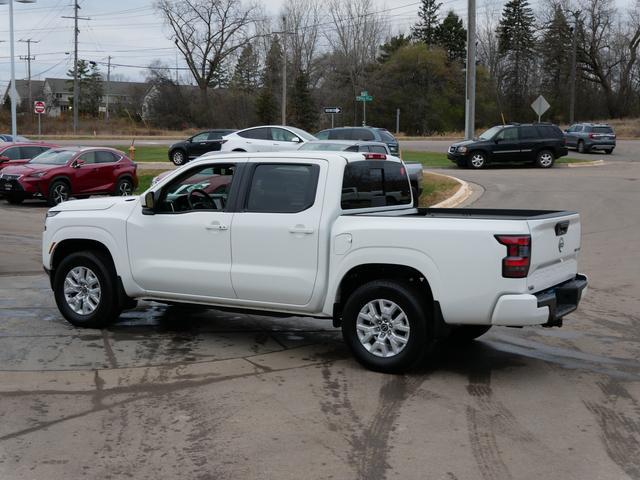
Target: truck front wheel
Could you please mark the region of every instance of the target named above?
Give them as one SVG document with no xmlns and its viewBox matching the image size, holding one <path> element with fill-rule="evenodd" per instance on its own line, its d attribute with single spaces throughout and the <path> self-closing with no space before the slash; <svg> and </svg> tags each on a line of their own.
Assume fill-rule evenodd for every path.
<svg viewBox="0 0 640 480">
<path fill-rule="evenodd" d="M 365 284 L 354 291 L 345 303 L 342 315 L 342 330 L 343 338 L 358 361 L 368 369 L 388 373 L 400 373 L 415 365 L 422 357 L 428 345 L 428 309 L 421 293 L 409 284 L 401 281 L 387 280 L 376 280 Z"/>
<path fill-rule="evenodd" d="M 53 287 L 56 304 L 63 315 L 70 323 L 77 327 L 102 328 L 116 320 L 121 313 L 117 296 L 116 283 L 116 276 L 110 261 L 103 253 L 91 251 L 81 251 L 65 257 L 55 271 L 53 283 Z"/>
</svg>

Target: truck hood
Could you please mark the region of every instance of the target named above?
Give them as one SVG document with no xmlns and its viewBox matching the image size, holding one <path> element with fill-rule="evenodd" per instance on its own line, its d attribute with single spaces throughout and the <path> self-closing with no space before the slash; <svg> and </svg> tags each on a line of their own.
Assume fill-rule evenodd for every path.
<svg viewBox="0 0 640 480">
<path fill-rule="evenodd" d="M 106 197 L 67 201 L 59 204 L 51 209 L 54 211 L 91 211 L 106 210 L 116 205 L 121 205 L 127 203 L 135 203 L 138 199 L 137 195 L 130 197 Z"/>
</svg>

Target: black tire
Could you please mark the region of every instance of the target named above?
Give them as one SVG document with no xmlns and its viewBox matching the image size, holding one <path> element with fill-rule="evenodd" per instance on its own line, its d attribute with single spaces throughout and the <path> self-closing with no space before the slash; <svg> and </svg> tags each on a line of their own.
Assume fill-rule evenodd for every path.
<svg viewBox="0 0 640 480">
<path fill-rule="evenodd" d="M 612 154 L 612 153 L 614 149 L 612 147 L 611 149 L 607 149 L 605 150 L 606 154 Z"/>
<path fill-rule="evenodd" d="M 115 187 L 114 191 L 111 195 L 118 196 L 129 196 L 133 194 L 134 188 L 132 180 L 126 177 L 118 180 Z"/>
<path fill-rule="evenodd" d="M 424 293 L 418 291 L 405 282 L 388 280 L 375 280 L 361 286 L 352 293 L 345 303 L 342 315 L 342 332 L 344 340 L 359 363 L 371 370 L 387 373 L 402 373 L 420 361 L 427 349 L 429 337 L 429 310 Z M 357 321 L 362 309 L 375 300 L 383 300 L 395 303 L 405 315 L 409 327 L 408 338 L 403 348 L 396 355 L 385 357 L 379 356 L 369 351 L 359 339 Z M 382 332 L 371 333 L 379 339 Z M 392 342 L 386 338 L 382 343 Z"/>
<path fill-rule="evenodd" d="M 552 151 L 548 150 L 540 150 L 536 156 L 535 165 L 540 168 L 550 168 L 554 165 L 555 157 Z"/>
<path fill-rule="evenodd" d="M 448 341 L 457 344 L 463 344 L 468 343 L 487 333 L 490 329 L 492 325 L 458 325 L 453 327 L 448 337 Z"/>
<path fill-rule="evenodd" d="M 188 162 L 188 158 L 185 150 L 180 149 L 176 149 L 171 152 L 170 156 L 172 163 L 177 166 L 180 166 Z"/>
<path fill-rule="evenodd" d="M 66 181 L 62 180 L 54 180 L 49 187 L 47 198 L 47 202 L 48 206 L 52 207 L 57 205 L 62 202 L 68 200 L 71 195 L 71 189 L 69 185 Z"/>
<path fill-rule="evenodd" d="M 460 168 L 467 168 L 468 166 L 466 159 L 462 158 L 456 160 L 456 165 Z"/>
<path fill-rule="evenodd" d="M 94 251 L 81 251 L 70 255 L 64 259 L 56 269 L 53 282 L 53 290 L 56 303 L 64 318 L 74 326 L 88 328 L 103 328 L 117 319 L 121 312 L 118 302 L 116 276 L 112 263 L 104 254 Z M 77 268 L 84 268 L 92 272 L 97 279 L 100 291 L 98 302 L 92 311 L 86 314 L 77 313 L 71 306 L 65 296 L 65 283 L 68 273 Z M 82 307 L 87 300 L 82 300 Z"/>
<path fill-rule="evenodd" d="M 233 152 L 246 152 L 246 150 L 238 148 L 233 150 L 231 151 Z"/>
<path fill-rule="evenodd" d="M 589 149 L 586 148 L 584 144 L 584 141 L 580 140 L 579 139 L 577 146 L 577 152 L 580 153 L 589 153 Z"/>
<path fill-rule="evenodd" d="M 12 205 L 17 205 L 22 204 L 25 198 L 21 195 L 10 195 L 6 197 L 7 202 Z"/>
<path fill-rule="evenodd" d="M 467 162 L 467 167 L 474 169 L 481 169 L 485 167 L 487 163 L 487 157 L 485 153 L 480 151 L 475 151 L 470 153 Z"/>
</svg>

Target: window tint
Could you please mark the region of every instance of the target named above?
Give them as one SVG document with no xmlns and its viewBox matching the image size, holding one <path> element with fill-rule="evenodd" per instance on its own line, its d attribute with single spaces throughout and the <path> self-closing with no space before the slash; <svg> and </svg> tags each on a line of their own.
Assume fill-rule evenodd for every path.
<svg viewBox="0 0 640 480">
<path fill-rule="evenodd" d="M 24 159 L 30 159 L 38 155 L 47 149 L 43 147 L 31 146 L 24 146 L 19 148 L 21 148 L 21 157 Z"/>
<path fill-rule="evenodd" d="M 170 183 L 162 190 L 158 204 L 158 211 L 166 213 L 177 213 L 198 210 L 209 210 L 224 211 L 226 207 L 230 188 L 235 168 L 232 164 L 202 166 L 191 169 Z"/>
<path fill-rule="evenodd" d="M 198 134 L 193 137 L 192 138 L 192 142 L 203 142 L 208 140 L 209 136 L 208 132 L 204 132 L 199 134 Z"/>
<path fill-rule="evenodd" d="M 356 128 L 352 130 L 352 139 L 357 140 L 368 141 L 375 140 L 375 136 L 373 132 L 371 130 L 362 128 Z"/>
<path fill-rule="evenodd" d="M 269 129 L 270 128 L 263 127 L 257 128 L 252 129 L 242 132 L 238 133 L 238 135 L 245 138 L 265 140 L 271 140 L 271 137 Z"/>
<path fill-rule="evenodd" d="M 319 132 L 316 134 L 316 138 L 320 140 L 327 140 L 329 137 L 329 131 L 327 130 Z"/>
<path fill-rule="evenodd" d="M 119 158 L 111 152 L 107 151 L 96 151 L 95 154 L 95 159 L 96 163 L 112 163 L 118 161 Z"/>
<path fill-rule="evenodd" d="M 95 157 L 95 153 L 96 152 L 92 151 L 91 152 L 87 152 L 83 154 L 78 157 L 78 160 L 82 160 L 85 164 L 93 164 L 96 162 Z"/>
<path fill-rule="evenodd" d="M 603 127 L 593 127 L 592 130 L 593 133 L 608 134 L 613 134 L 613 131 L 611 127 L 605 126 L 601 126 Z"/>
<path fill-rule="evenodd" d="M 370 152 L 386 154 L 388 154 L 388 150 L 384 147 L 380 145 L 370 145 L 369 148 Z"/>
<path fill-rule="evenodd" d="M 388 132 L 383 130 L 378 130 L 378 132 L 380 136 L 382 141 L 388 143 L 395 143 L 396 139 Z"/>
<path fill-rule="evenodd" d="M 496 139 L 504 141 L 515 141 L 518 139 L 517 128 L 504 128 L 496 137 Z"/>
<path fill-rule="evenodd" d="M 537 139 L 539 138 L 538 129 L 537 127 L 529 126 L 522 126 L 524 127 L 520 127 L 520 138 L 524 140 L 529 139 Z"/>
<path fill-rule="evenodd" d="M 246 204 L 246 211 L 250 212 L 277 213 L 296 213 L 307 209 L 313 205 L 317 186 L 319 167 L 315 165 L 285 164 L 262 164 L 255 167 Z"/>
<path fill-rule="evenodd" d="M 543 138 L 561 138 L 563 135 L 562 131 L 557 127 L 551 126 L 539 126 L 538 128 L 540 133 Z"/>
<path fill-rule="evenodd" d="M 401 163 L 382 161 L 364 161 L 349 163 L 345 168 L 343 180 L 341 205 L 343 209 L 350 209 L 378 207 L 411 203 L 410 184 L 404 167 Z"/>
<path fill-rule="evenodd" d="M 21 155 L 20 147 L 11 147 L 13 148 L 8 148 L 1 153 L 0 155 L 4 156 L 10 159 L 11 160 L 17 160 L 22 158 Z"/>
<path fill-rule="evenodd" d="M 222 138 L 222 136 L 226 134 L 227 133 L 221 132 L 209 132 L 208 136 L 208 140 L 218 140 Z"/>
<path fill-rule="evenodd" d="M 583 126 L 578 125 L 577 127 L 576 125 L 574 131 L 576 132 L 580 132 L 583 131 Z"/>
<path fill-rule="evenodd" d="M 329 134 L 328 138 L 334 140 L 350 140 L 354 139 L 352 132 L 353 129 L 347 128 L 341 128 L 337 129 L 329 130 Z"/>
<path fill-rule="evenodd" d="M 353 146 L 349 146 L 345 149 L 344 150 L 349 152 L 353 152 L 364 151 L 366 151 L 362 149 L 367 148 L 367 147 L 360 146 L 360 147 L 356 145 L 351 145 Z"/>
<path fill-rule="evenodd" d="M 280 141 L 293 142 L 293 139 L 298 137 L 293 133 L 287 130 L 279 128 L 271 128 L 271 132 L 272 140 L 276 141 Z"/>
</svg>

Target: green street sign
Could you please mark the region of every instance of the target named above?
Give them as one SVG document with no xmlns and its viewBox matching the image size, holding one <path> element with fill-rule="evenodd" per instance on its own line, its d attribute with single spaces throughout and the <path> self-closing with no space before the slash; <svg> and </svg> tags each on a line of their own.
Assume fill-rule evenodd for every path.
<svg viewBox="0 0 640 480">
<path fill-rule="evenodd" d="M 356 101 L 369 102 L 373 101 L 373 97 L 367 94 L 368 95 L 364 95 L 356 96 Z M 364 93 L 366 93 L 365 91 Z"/>
</svg>

